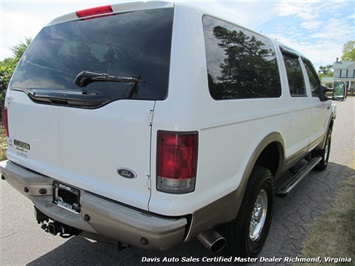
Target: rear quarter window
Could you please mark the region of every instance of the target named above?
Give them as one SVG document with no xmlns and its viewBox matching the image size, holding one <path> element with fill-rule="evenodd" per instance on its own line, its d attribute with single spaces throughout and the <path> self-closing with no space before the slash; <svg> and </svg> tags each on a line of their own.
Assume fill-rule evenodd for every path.
<svg viewBox="0 0 355 266">
<path fill-rule="evenodd" d="M 214 100 L 219 100 L 257 98 L 276 98 L 281 96 L 281 88 L 280 79 L 274 47 L 273 43 L 268 39 L 251 31 L 209 16 L 204 16 L 203 21 L 207 66 L 209 91 Z"/>
</svg>

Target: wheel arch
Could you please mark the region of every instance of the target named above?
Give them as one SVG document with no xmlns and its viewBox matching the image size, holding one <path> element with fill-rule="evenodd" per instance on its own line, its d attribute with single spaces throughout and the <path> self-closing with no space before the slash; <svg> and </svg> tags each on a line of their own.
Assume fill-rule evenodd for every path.
<svg viewBox="0 0 355 266">
<path fill-rule="evenodd" d="M 246 170 L 243 176 L 243 179 L 249 179 L 251 172 L 256 165 L 262 166 L 268 169 L 273 173 L 274 179 L 278 177 L 282 171 L 284 167 L 285 163 L 285 144 L 283 139 L 280 133 L 274 132 L 268 135 L 258 144 L 249 160 Z"/>
<path fill-rule="evenodd" d="M 234 218 L 237 216 L 244 194 L 252 172 L 254 168 L 258 164 L 270 170 L 273 175 L 274 181 L 281 173 L 284 168 L 285 164 L 285 143 L 283 138 L 281 134 L 277 132 L 272 132 L 263 138 L 255 148 L 249 159 L 244 171 L 241 181 L 237 189 L 233 193 L 233 209 L 228 210 L 233 214 Z M 268 156 L 275 156 L 272 160 L 271 164 L 269 164 Z"/>
<path fill-rule="evenodd" d="M 328 123 L 328 127 L 327 125 L 326 129 L 323 139 L 320 143 L 315 149 L 315 150 L 324 149 L 325 146 L 328 133 L 333 131 L 334 122 L 335 122 L 334 120 L 336 119 L 332 118 L 331 118 Z"/>
<path fill-rule="evenodd" d="M 285 143 L 280 133 L 272 132 L 262 139 L 255 147 L 248 161 L 243 173 L 240 184 L 235 190 L 209 205 L 207 208 L 203 208 L 193 213 L 194 226 L 190 229 L 185 241 L 190 239 L 202 231 L 215 226 L 224 224 L 233 220 L 237 217 L 244 195 L 249 179 L 254 168 L 258 163 L 265 167 L 267 161 L 266 159 L 269 154 L 277 154 L 279 160 L 278 164 L 274 160 L 271 172 L 275 178 L 283 169 L 285 161 Z M 211 218 L 211 210 L 218 210 L 218 214 Z M 206 217 L 210 217 L 207 220 Z"/>
<path fill-rule="evenodd" d="M 273 175 L 274 180 L 281 174 L 283 169 L 285 165 L 285 143 L 283 138 L 281 134 L 277 132 L 272 132 L 263 138 L 255 148 L 251 155 L 243 174 L 240 185 L 235 191 L 234 205 L 235 217 L 236 217 L 238 213 L 250 176 L 255 166 L 258 165 L 262 166 L 270 170 Z M 269 160 L 269 156 L 273 157 L 271 161 Z"/>
</svg>

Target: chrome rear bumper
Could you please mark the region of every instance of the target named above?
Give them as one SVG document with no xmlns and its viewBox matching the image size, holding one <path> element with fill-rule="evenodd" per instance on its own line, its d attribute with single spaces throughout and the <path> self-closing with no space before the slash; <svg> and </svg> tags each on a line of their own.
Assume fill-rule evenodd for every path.
<svg viewBox="0 0 355 266">
<path fill-rule="evenodd" d="M 168 249 L 184 241 L 186 233 L 187 221 L 185 217 L 176 218 L 164 217 L 118 203 L 83 190 L 80 190 L 80 201 L 81 209 L 80 213 L 76 213 L 63 208 L 53 203 L 53 179 L 34 172 L 24 168 L 10 161 L 2 161 L 0 164 L 1 177 L 22 194 L 30 199 L 38 210 L 53 220 L 81 230 L 87 232 L 102 236 L 122 243 L 146 249 Z"/>
</svg>

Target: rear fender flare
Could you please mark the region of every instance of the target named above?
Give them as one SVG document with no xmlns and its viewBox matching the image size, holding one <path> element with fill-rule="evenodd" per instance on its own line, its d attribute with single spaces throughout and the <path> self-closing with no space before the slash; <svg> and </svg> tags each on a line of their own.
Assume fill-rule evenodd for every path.
<svg viewBox="0 0 355 266">
<path fill-rule="evenodd" d="M 251 156 L 245 169 L 240 183 L 237 189 L 232 192 L 233 196 L 233 208 L 229 210 L 232 213 L 234 218 L 237 216 L 245 191 L 247 185 L 252 171 L 254 168 L 258 159 L 267 146 L 273 143 L 277 143 L 279 150 L 279 163 L 278 168 L 274 176 L 274 180 L 281 174 L 286 162 L 285 155 L 285 143 L 280 133 L 276 132 L 272 132 L 262 139 L 259 143 L 255 148 Z"/>
<path fill-rule="evenodd" d="M 252 153 L 245 169 L 240 183 L 238 187 L 230 193 L 205 207 L 194 212 L 192 216 L 191 226 L 185 239 L 187 241 L 196 236 L 201 232 L 220 224 L 223 224 L 234 220 L 237 216 L 251 173 L 259 157 L 268 145 L 272 143 L 278 143 L 279 151 L 279 156 L 280 162 L 274 178 L 279 175 L 283 168 L 285 163 L 284 150 L 285 145 L 281 134 L 274 132 L 269 134 L 259 142 L 256 146 L 253 153 Z"/>
</svg>

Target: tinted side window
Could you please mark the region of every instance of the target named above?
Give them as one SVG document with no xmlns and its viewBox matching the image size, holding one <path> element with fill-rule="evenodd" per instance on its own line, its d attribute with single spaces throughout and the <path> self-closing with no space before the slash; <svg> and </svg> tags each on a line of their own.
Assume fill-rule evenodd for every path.
<svg viewBox="0 0 355 266">
<path fill-rule="evenodd" d="M 209 90 L 212 97 L 216 100 L 252 98 L 281 97 L 281 91 L 280 78 L 273 44 L 269 39 L 242 28 L 208 16 L 204 16 L 203 20 L 205 44 L 206 52 Z"/>
<path fill-rule="evenodd" d="M 283 52 L 283 56 L 286 68 L 290 93 L 292 97 L 306 97 L 307 95 L 306 90 L 305 83 L 302 70 L 298 56 L 290 53 Z"/>
<path fill-rule="evenodd" d="M 303 60 L 307 73 L 313 97 L 317 97 L 319 96 L 317 92 L 316 94 L 316 89 L 320 86 L 320 82 L 317 74 L 311 62 L 308 60 L 304 58 L 303 59 Z"/>
</svg>

